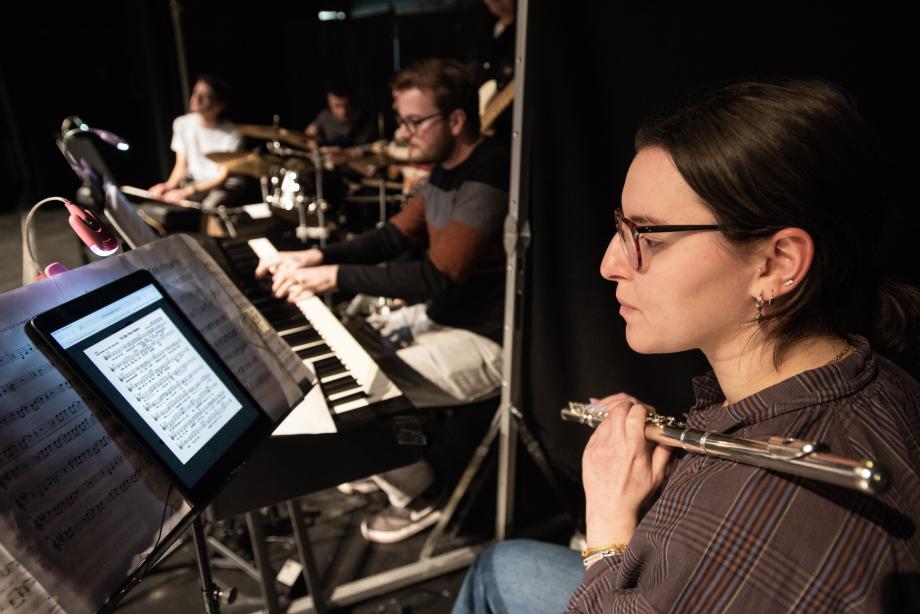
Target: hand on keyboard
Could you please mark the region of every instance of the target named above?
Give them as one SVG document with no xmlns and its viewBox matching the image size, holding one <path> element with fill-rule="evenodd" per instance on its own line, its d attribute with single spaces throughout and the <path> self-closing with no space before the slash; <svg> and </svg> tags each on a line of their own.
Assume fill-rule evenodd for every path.
<svg viewBox="0 0 920 614">
<path fill-rule="evenodd" d="M 280 270 L 273 275 L 272 290 L 276 297 L 281 298 L 287 297 L 288 301 L 295 302 L 300 298 L 308 297 L 314 293 L 324 292 L 335 288 L 337 284 L 338 265 L 326 265 L 293 269 Z"/>
<path fill-rule="evenodd" d="M 189 199 L 195 194 L 194 189 L 190 187 L 185 187 L 183 188 L 177 188 L 166 191 L 162 196 L 162 200 L 169 203 L 176 204 L 181 204 L 181 202 Z"/>
<path fill-rule="evenodd" d="M 312 248 L 307 250 L 274 252 L 261 257 L 255 271 L 255 278 L 262 278 L 268 275 L 275 275 L 303 267 L 313 267 L 322 264 L 323 255 L 320 250 Z"/>
<path fill-rule="evenodd" d="M 162 198 L 163 194 L 170 189 L 166 182 L 162 182 L 150 187 L 149 192 L 152 197 L 156 199 Z"/>
</svg>

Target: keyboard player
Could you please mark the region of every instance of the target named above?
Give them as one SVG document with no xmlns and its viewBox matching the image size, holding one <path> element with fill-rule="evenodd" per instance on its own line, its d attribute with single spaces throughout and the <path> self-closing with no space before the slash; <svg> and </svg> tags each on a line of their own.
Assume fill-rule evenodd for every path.
<svg viewBox="0 0 920 614">
<path fill-rule="evenodd" d="M 467 68 L 453 60 L 425 59 L 397 73 L 391 84 L 398 127 L 396 138 L 408 143 L 414 162 L 435 163 L 428 182 L 387 225 L 364 233 L 347 242 L 296 252 L 282 252 L 260 260 L 256 276 L 272 275 L 274 293 L 295 300 L 303 294 L 337 288 L 363 294 L 400 297 L 414 304 L 372 322 L 384 336 L 400 347 L 396 354 L 429 383 L 424 392 L 403 388 L 403 392 L 417 407 L 458 405 L 497 395 L 501 382 L 501 335 L 504 307 L 504 256 L 501 233 L 507 211 L 508 151 L 480 137 L 477 93 Z M 423 461 L 372 478 L 389 495 L 390 507 L 364 520 L 361 533 L 370 541 L 390 544 L 408 537 L 435 523 L 441 514 L 435 503 L 438 489 L 430 463 Z M 414 244 L 428 246 L 421 261 L 391 261 Z"/>
<path fill-rule="evenodd" d="M 176 204 L 186 200 L 201 202 L 205 208 L 238 204 L 242 185 L 237 178 L 228 178 L 227 169 L 208 159 L 205 154 L 216 152 L 231 152 L 239 150 L 242 145 L 242 138 L 222 116 L 227 106 L 228 86 L 221 79 L 208 75 L 200 75 L 196 81 L 189 102 L 190 112 L 174 120 L 171 148 L 176 154 L 175 164 L 167 180 L 150 187 L 149 192 L 153 198 Z"/>
</svg>

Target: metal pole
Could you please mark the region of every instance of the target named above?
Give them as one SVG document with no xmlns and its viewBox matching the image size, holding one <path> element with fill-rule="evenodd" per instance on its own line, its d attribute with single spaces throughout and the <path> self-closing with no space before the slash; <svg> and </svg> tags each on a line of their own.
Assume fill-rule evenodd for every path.
<svg viewBox="0 0 920 614">
<path fill-rule="evenodd" d="M 496 541 L 504 540 L 510 528 L 513 516 L 516 463 L 516 434 L 511 412 L 521 405 L 520 372 L 522 319 L 524 288 L 524 262 L 529 243 L 529 221 L 520 217 L 522 142 L 521 138 L 523 125 L 527 12 L 528 0 L 519 0 L 517 4 L 515 56 L 515 83 L 513 113 L 511 170 L 508 215 L 505 222 L 504 243 L 507 256 L 504 329 L 503 336 L 503 369 L 500 411 L 499 456 L 495 533 Z"/>
<path fill-rule="evenodd" d="M 182 8 L 178 0 L 170 0 L 170 8 L 172 19 L 174 36 L 176 48 L 177 61 L 184 108 L 186 113 L 189 113 L 190 87 L 187 60 L 185 48 L 181 17 Z"/>
<path fill-rule="evenodd" d="M 207 551 L 207 543 L 203 529 L 203 524 L 199 515 L 194 521 L 191 530 L 192 531 L 201 588 L 201 593 L 203 608 L 209 614 L 219 614 L 220 606 L 218 598 L 219 590 L 215 585 L 212 578 Z"/>
</svg>

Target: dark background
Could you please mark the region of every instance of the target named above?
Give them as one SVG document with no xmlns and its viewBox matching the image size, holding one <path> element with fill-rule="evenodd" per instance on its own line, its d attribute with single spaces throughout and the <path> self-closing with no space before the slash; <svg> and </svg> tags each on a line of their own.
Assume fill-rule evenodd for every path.
<svg viewBox="0 0 920 614">
<path fill-rule="evenodd" d="M 700 86 L 744 77 L 803 76 L 828 78 L 849 89 L 883 141 L 886 175 L 868 209 L 895 202 L 899 214 L 884 237 L 893 267 L 918 280 L 912 237 L 918 227 L 917 198 L 910 185 L 915 176 L 918 102 L 917 34 L 904 10 L 882 3 L 705 2 L 649 1 L 635 3 L 533 1 L 529 4 L 522 206 L 530 211 L 533 240 L 528 256 L 524 330 L 523 405 L 556 466 L 571 479 L 573 501 L 581 499 L 576 482 L 581 448 L 589 432 L 581 426 L 560 423 L 557 410 L 566 402 L 626 390 L 657 406 L 661 412 L 680 414 L 690 403 L 689 376 L 705 370 L 701 355 L 637 356 L 626 347 L 612 285 L 600 279 L 597 266 L 612 232 L 612 215 L 632 153 L 633 134 L 641 120 Z M 12 210 L 53 194 L 70 195 L 78 185 L 52 142 L 63 118 L 71 114 L 126 137 L 133 150 L 110 163 L 121 182 L 145 186 L 166 177 L 173 159 L 168 147 L 171 120 L 183 110 L 168 1 L 114 0 L 108 2 L 18 5 L 5 9 L 0 42 L 0 179 L 4 188 L 0 209 Z M 269 124 L 277 112 L 282 126 L 301 130 L 322 106 L 322 83 L 343 75 L 359 84 L 369 106 L 388 110 L 386 83 L 393 70 L 392 33 L 399 31 L 401 64 L 432 54 L 468 59 L 489 35 L 493 20 L 479 2 L 408 2 L 433 12 L 319 23 L 316 10 L 387 6 L 386 2 L 282 2 L 267 0 L 256 3 L 186 1 L 182 14 L 190 75 L 209 71 L 230 80 L 235 91 L 230 117 L 239 122 Z"/>
<path fill-rule="evenodd" d="M 776 76 L 821 77 L 844 85 L 855 97 L 862 112 L 879 132 L 885 154 L 885 179 L 878 187 L 878 201 L 865 203 L 868 210 L 893 202 L 899 215 L 883 238 L 893 267 L 916 282 L 920 280 L 914 246 L 919 217 L 911 178 L 917 177 L 918 39 L 905 14 L 883 3 L 864 4 L 769 2 L 682 2 L 651 0 L 639 3 L 587 2 L 581 10 L 561 10 L 557 3 L 531 2 L 528 29 L 525 146 L 529 156 L 523 202 L 530 202 L 533 240 L 529 263 L 524 381 L 525 403 L 537 421 L 538 430 L 558 468 L 573 478 L 580 470 L 580 453 L 587 435 L 584 426 L 558 422 L 558 409 L 568 402 L 625 390 L 655 405 L 660 412 L 680 415 L 691 403 L 690 375 L 707 369 L 701 355 L 640 356 L 627 349 L 613 285 L 599 277 L 599 263 L 613 231 L 613 214 L 633 151 L 633 135 L 643 119 L 702 86 L 735 79 Z"/>
</svg>

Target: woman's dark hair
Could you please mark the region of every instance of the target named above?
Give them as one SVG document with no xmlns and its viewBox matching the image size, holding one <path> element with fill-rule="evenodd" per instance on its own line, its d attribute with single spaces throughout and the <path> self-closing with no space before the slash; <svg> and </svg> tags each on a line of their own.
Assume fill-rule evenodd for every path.
<svg viewBox="0 0 920 614">
<path fill-rule="evenodd" d="M 742 248 L 790 226 L 808 231 L 815 244 L 814 260 L 808 274 L 766 314 L 765 332 L 777 340 L 775 363 L 794 342 L 812 334 L 860 334 L 869 338 L 874 347 L 916 373 L 917 316 L 920 312 L 920 291 L 886 277 L 880 251 L 885 242 L 878 190 L 878 147 L 875 135 L 857 111 L 852 99 L 839 87 L 820 80 L 776 80 L 736 83 L 713 90 L 666 117 L 648 122 L 636 135 L 636 149 L 657 145 L 668 152 L 685 181 L 709 205 L 727 241 Z"/>
</svg>

